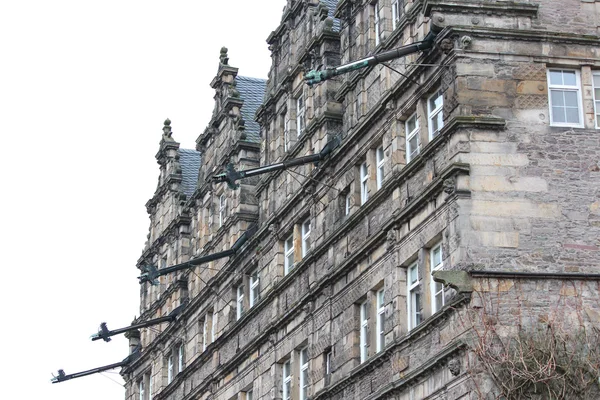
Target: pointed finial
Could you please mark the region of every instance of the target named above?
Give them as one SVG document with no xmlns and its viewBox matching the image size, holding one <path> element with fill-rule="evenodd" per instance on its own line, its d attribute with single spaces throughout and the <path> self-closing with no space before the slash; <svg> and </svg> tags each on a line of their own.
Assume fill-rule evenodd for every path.
<svg viewBox="0 0 600 400">
<path fill-rule="evenodd" d="M 163 137 L 167 137 L 170 138 L 172 134 L 170 125 L 171 123 L 170 119 L 167 118 L 164 122 L 163 133 Z"/>
<path fill-rule="evenodd" d="M 228 50 L 226 47 L 222 47 L 220 51 L 220 64 L 224 65 L 228 65 L 229 58 L 228 57 Z"/>
</svg>

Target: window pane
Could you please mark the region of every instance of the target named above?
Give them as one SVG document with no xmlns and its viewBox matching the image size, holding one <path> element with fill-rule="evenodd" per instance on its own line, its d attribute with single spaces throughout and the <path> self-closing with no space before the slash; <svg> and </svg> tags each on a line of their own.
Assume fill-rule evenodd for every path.
<svg viewBox="0 0 600 400">
<path fill-rule="evenodd" d="M 432 259 L 433 265 L 434 267 L 440 264 L 441 262 L 441 247 L 438 247 L 433 250 Z"/>
<path fill-rule="evenodd" d="M 562 93 L 564 93 L 565 105 L 568 106 L 572 107 L 576 107 L 578 106 L 577 97 L 577 92 L 573 91 L 566 91 Z"/>
<path fill-rule="evenodd" d="M 579 112 L 577 108 L 572 108 L 568 107 L 570 108 L 566 108 L 566 118 L 567 122 L 572 123 L 579 123 Z"/>
<path fill-rule="evenodd" d="M 599 100 L 600 102 L 600 87 L 599 87 L 594 90 L 594 95 L 595 99 Z"/>
<path fill-rule="evenodd" d="M 417 266 L 415 266 L 410 269 L 410 281 L 411 285 L 417 282 L 418 278 L 418 270 Z"/>
<path fill-rule="evenodd" d="M 412 116 L 407 122 L 407 131 L 406 133 L 407 135 L 414 131 L 416 127 L 416 116 Z"/>
<path fill-rule="evenodd" d="M 600 114 L 596 116 L 596 126 L 599 127 L 600 127 Z"/>
<path fill-rule="evenodd" d="M 552 106 L 564 106 L 564 102 L 563 91 L 555 90 L 551 90 L 551 100 Z"/>
<path fill-rule="evenodd" d="M 568 85 L 575 86 L 576 84 L 576 75 L 575 71 L 562 71 L 564 85 Z"/>
<path fill-rule="evenodd" d="M 563 107 L 552 107 L 553 118 L 553 122 L 566 122 L 565 116 L 564 109 Z"/>
<path fill-rule="evenodd" d="M 562 75 L 562 71 L 552 70 L 550 72 L 550 83 L 553 85 L 562 85 L 563 83 Z"/>
<path fill-rule="evenodd" d="M 442 105 L 442 97 L 439 93 L 434 96 L 435 97 L 430 98 L 429 103 L 430 101 L 430 111 L 432 111 Z"/>
<path fill-rule="evenodd" d="M 600 74 L 595 74 L 593 77 L 593 83 L 594 87 L 599 88 L 600 88 Z"/>
</svg>

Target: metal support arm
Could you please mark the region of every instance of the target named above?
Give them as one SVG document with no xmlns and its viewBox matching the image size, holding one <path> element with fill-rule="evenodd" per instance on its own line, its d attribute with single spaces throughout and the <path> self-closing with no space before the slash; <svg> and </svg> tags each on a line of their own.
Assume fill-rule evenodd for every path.
<svg viewBox="0 0 600 400">
<path fill-rule="evenodd" d="M 170 322 L 174 320 L 182 311 L 186 304 L 182 304 L 176 308 L 167 316 L 162 317 L 146 321 L 139 324 L 131 325 L 131 326 L 114 330 L 108 330 L 106 322 L 102 322 L 97 333 L 92 335 L 91 338 L 92 341 L 100 340 L 101 339 L 107 342 L 111 341 L 111 337 L 123 333 L 159 324 L 163 322 Z"/>
<path fill-rule="evenodd" d="M 224 173 L 216 175 L 212 177 L 213 182 L 226 182 L 231 189 L 237 189 L 240 185 L 234 182 L 238 180 L 279 170 L 284 170 L 295 166 L 307 164 L 320 161 L 327 157 L 339 144 L 339 138 L 336 136 L 326 144 L 322 151 L 317 154 L 286 160 L 282 162 L 261 167 L 254 168 L 242 171 L 236 171 L 232 164 L 228 164 Z"/>
<path fill-rule="evenodd" d="M 116 368 L 125 366 L 136 360 L 140 357 L 141 353 L 138 346 L 138 348 L 121 362 L 116 363 L 88 370 L 71 374 L 65 374 L 63 369 L 58 369 L 58 376 L 52 378 L 51 381 L 53 383 L 59 383 L 64 381 L 81 377 L 109 370 Z"/>
<path fill-rule="evenodd" d="M 367 67 L 376 65 L 387 61 L 405 56 L 414 53 L 432 48 L 436 37 L 443 28 L 432 23 L 430 31 L 426 36 L 424 40 L 374 55 L 369 57 L 336 67 L 327 68 L 321 71 L 311 70 L 306 74 L 304 79 L 309 86 L 319 83 L 332 78 L 336 76 Z"/>
<path fill-rule="evenodd" d="M 142 275 L 138 277 L 140 285 L 146 282 L 149 282 L 154 285 L 158 284 L 157 278 L 170 273 L 190 268 L 191 267 L 215 260 L 232 256 L 236 254 L 237 252 L 243 245 L 258 229 L 257 225 L 253 223 L 234 244 L 231 249 L 216 253 L 196 258 L 183 263 L 177 264 L 170 267 L 159 269 L 152 265 L 148 265 L 144 266 Z"/>
</svg>

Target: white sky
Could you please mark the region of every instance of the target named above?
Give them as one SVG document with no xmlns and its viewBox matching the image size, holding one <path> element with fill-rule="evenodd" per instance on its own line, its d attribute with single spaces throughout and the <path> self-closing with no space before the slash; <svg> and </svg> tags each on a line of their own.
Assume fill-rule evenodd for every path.
<svg viewBox="0 0 600 400">
<path fill-rule="evenodd" d="M 5 213 L 0 223 L 0 265 L 4 273 L 0 300 L 4 311 L 0 321 L 0 337 L 3 349 L 0 376 L 7 399 L 88 400 L 124 399 L 124 392 L 116 369 L 111 373 L 97 374 L 52 385 L 51 376 L 60 368 L 69 374 L 121 361 L 128 354 L 127 341 L 119 335 L 110 343 L 88 340 L 102 320 L 112 329 L 128 326 L 139 310 L 136 261 L 140 257 L 149 225 L 144 203 L 154 194 L 159 170 L 155 158 L 165 118 L 171 118 L 174 138 L 186 148 L 194 148 L 195 140 L 210 120 L 214 91 L 208 86 L 217 71 L 220 46 L 229 48 L 230 65 L 239 67 L 241 75 L 266 78 L 271 59 L 265 39 L 278 26 L 285 0 L 159 1 L 9 0 L 0 3 L 0 127 L 4 138 L 1 165 L 3 181 L 0 208 Z"/>
</svg>

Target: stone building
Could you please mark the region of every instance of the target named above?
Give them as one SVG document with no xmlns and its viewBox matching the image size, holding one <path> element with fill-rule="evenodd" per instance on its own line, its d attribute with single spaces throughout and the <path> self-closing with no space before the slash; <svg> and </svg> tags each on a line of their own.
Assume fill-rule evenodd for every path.
<svg viewBox="0 0 600 400">
<path fill-rule="evenodd" d="M 176 321 L 140 331 L 129 340 L 142 342 L 142 356 L 124 370 L 128 400 L 199 399 L 472 399 L 509 393 L 494 367 L 499 343 L 552 328 L 561 339 L 584 332 L 588 344 L 600 319 L 600 1 L 588 0 L 289 0 L 279 25 L 267 39 L 273 60 L 267 81 L 239 76 L 223 48 L 214 80 L 215 104 L 211 122 L 197 140 L 196 150 L 180 150 L 167 119 L 157 158 L 160 168 L 158 188 L 146 205 L 151 220 L 149 236 L 138 265 L 168 266 L 229 249 L 254 222 L 259 229 L 237 254 L 160 278 L 160 285 L 142 284 L 139 322 L 166 315 L 182 303 L 188 302 Z M 424 39 L 432 23 L 444 28 L 437 36 L 434 48 L 332 79 L 311 87 L 302 82 L 306 70 L 330 67 Z M 241 180 L 238 190 L 210 180 L 231 162 L 238 171 L 316 153 L 336 137 L 341 143 L 326 160 Z M 593 381 L 584 389 L 593 394 L 598 388 Z"/>
</svg>

